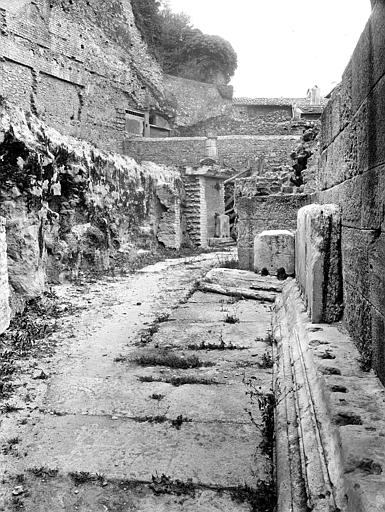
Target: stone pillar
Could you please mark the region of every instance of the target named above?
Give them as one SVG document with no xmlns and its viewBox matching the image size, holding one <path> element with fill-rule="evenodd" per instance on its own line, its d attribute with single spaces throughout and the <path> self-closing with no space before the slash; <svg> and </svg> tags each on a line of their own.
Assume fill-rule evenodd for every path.
<svg viewBox="0 0 385 512">
<path fill-rule="evenodd" d="M 206 141 L 206 158 L 212 158 L 213 160 L 217 160 L 218 158 L 217 142 L 217 138 L 215 137 L 208 137 Z"/>
<path fill-rule="evenodd" d="M 304 298 L 312 322 L 317 323 L 324 322 L 329 323 L 339 320 L 341 315 L 343 299 L 342 288 L 341 253 L 341 215 L 340 208 L 336 205 L 331 204 L 325 205 L 313 204 L 302 208 L 298 212 L 296 239 L 296 278 Z"/>
<path fill-rule="evenodd" d="M 6 235 L 5 226 L 6 220 L 2 217 L 0 217 L 0 333 L 4 332 L 8 328 L 10 320 L 9 293 L 8 273 L 7 258 L 7 252 Z"/>
<path fill-rule="evenodd" d="M 208 211 L 207 204 L 206 187 L 206 178 L 201 175 L 199 179 L 200 187 L 200 245 L 203 249 L 208 247 Z"/>
<path fill-rule="evenodd" d="M 254 246 L 254 269 L 256 273 L 266 269 L 272 275 L 277 275 L 278 270 L 283 269 L 287 275 L 294 275 L 295 269 L 294 258 L 295 260 L 295 238 L 293 233 L 287 230 L 273 230 L 269 231 L 264 231 L 255 237 Z"/>
<path fill-rule="evenodd" d="M 230 238 L 230 217 L 227 215 L 223 214 L 218 216 L 219 232 L 219 238 Z"/>
</svg>

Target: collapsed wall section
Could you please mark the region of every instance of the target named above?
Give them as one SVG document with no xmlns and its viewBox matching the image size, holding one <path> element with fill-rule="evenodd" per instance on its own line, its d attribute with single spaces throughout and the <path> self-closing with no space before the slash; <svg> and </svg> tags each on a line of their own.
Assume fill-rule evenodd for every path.
<svg viewBox="0 0 385 512">
<path fill-rule="evenodd" d="M 344 287 L 345 321 L 349 331 L 361 353 L 363 362 L 366 367 L 372 366 L 385 383 L 385 237 L 384 233 L 385 195 L 385 64 L 384 56 L 385 40 L 385 1 L 376 2 L 373 11 L 343 76 L 342 82 L 333 93 L 322 117 L 321 161 L 319 180 L 321 189 L 317 198 L 319 202 L 340 204 L 342 211 L 342 266 Z"/>
<path fill-rule="evenodd" d="M 12 310 L 21 309 L 24 300 L 41 294 L 47 282 L 56 283 L 76 276 L 80 269 L 96 271 L 106 270 L 122 257 L 135 259 L 139 250 L 154 251 L 160 246 L 179 248 L 182 237 L 180 206 L 184 186 L 176 169 L 149 163 L 139 165 L 130 158 L 99 150 L 89 144 L 60 134 L 31 115 L 26 115 L 20 110 L 3 107 L 0 111 L 0 156 L 2 163 L 0 178 L 0 215 L 7 219 L 8 267 Z"/>
<path fill-rule="evenodd" d="M 0 0 L 0 96 L 32 113 L 64 134 L 81 138 L 91 142 L 104 149 L 121 152 L 125 132 L 126 114 L 131 108 L 145 110 L 153 107 L 162 112 L 164 103 L 162 70 L 151 56 L 136 27 L 130 0 L 75 0 L 20 0 L 14 1 Z"/>
</svg>

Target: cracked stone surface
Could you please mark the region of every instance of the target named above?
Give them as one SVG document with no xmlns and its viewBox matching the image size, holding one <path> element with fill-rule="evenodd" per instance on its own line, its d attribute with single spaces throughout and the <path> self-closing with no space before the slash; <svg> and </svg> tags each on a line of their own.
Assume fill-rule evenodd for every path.
<svg viewBox="0 0 385 512">
<path fill-rule="evenodd" d="M 19 411 L 3 415 L 0 431 L 2 448 L 0 463 L 2 482 L 0 493 L 0 510 L 23 510 L 37 512 L 76 511 L 132 511 L 143 512 L 216 511 L 235 512 L 254 510 L 250 501 L 238 493 L 240 486 L 256 487 L 259 480 L 268 480 L 271 474 L 271 462 L 259 447 L 262 437 L 256 425 L 261 422 L 260 410 L 247 393 L 250 381 L 263 392 L 270 392 L 272 370 L 263 366 L 264 357 L 271 349 L 265 340 L 270 328 L 271 306 L 254 300 L 234 300 L 230 297 L 193 291 L 195 281 L 203 276 L 218 259 L 206 256 L 195 260 L 158 263 L 127 278 L 110 278 L 83 286 L 63 286 L 58 289 L 60 296 L 81 307 L 75 314 L 65 317 L 60 330 L 52 335 L 57 343 L 56 353 L 37 362 L 34 372 L 44 369 L 48 379 L 33 379 L 33 371 L 20 376 L 20 393 L 12 399 L 20 407 Z M 156 358 L 161 354 L 171 354 L 186 361 L 193 356 L 200 366 L 186 369 L 157 365 Z M 17 440 L 11 451 L 4 448 L 11 438 Z M 153 364 L 139 364 L 145 358 L 155 358 Z M 242 278 L 252 282 L 252 273 L 246 276 L 243 271 Z M 236 323 L 227 323 L 226 316 L 235 317 Z M 236 278 L 236 270 L 232 270 L 232 279 Z M 29 401 L 22 400 L 28 392 Z M 147 328 L 151 335 L 143 336 Z M 166 480 L 159 484 L 162 474 Z"/>
</svg>

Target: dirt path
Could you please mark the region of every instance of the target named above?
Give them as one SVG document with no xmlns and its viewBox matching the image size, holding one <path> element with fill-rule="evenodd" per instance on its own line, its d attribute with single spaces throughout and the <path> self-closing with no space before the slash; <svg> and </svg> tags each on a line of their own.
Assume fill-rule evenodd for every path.
<svg viewBox="0 0 385 512">
<path fill-rule="evenodd" d="M 2 510 L 23 510 L 37 512 L 76 511 L 88 512 L 151 511 L 266 511 L 271 509 L 271 446 L 268 433 L 269 395 L 271 384 L 271 348 L 266 341 L 270 326 L 270 304 L 251 300 L 238 300 L 219 295 L 194 291 L 194 282 L 206 273 L 217 257 L 209 256 L 199 261 L 160 263 L 147 268 L 128 278 L 103 280 L 85 287 L 67 286 L 60 289 L 61 299 L 84 308 L 75 314 L 65 317 L 60 331 L 55 333 L 57 348 L 55 354 L 36 361 L 28 374 L 21 375 L 16 403 L 21 410 L 3 413 L 1 425 Z"/>
</svg>

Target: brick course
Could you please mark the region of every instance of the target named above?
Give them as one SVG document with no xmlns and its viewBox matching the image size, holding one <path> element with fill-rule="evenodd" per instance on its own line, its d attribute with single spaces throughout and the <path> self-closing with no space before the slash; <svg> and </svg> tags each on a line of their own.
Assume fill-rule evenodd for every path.
<svg viewBox="0 0 385 512">
<path fill-rule="evenodd" d="M 19 0 L 15 2 L 0 0 L 0 94 L 9 101 L 35 113 L 44 121 L 66 135 L 73 135 L 89 141 L 104 149 L 122 152 L 125 125 L 121 123 L 122 113 L 131 108 L 146 109 L 151 106 L 161 111 L 164 102 L 163 77 L 160 67 L 150 55 L 136 27 L 129 0 L 109 0 L 102 2 L 98 0 L 78 0 L 74 2 L 47 0 Z"/>
</svg>

